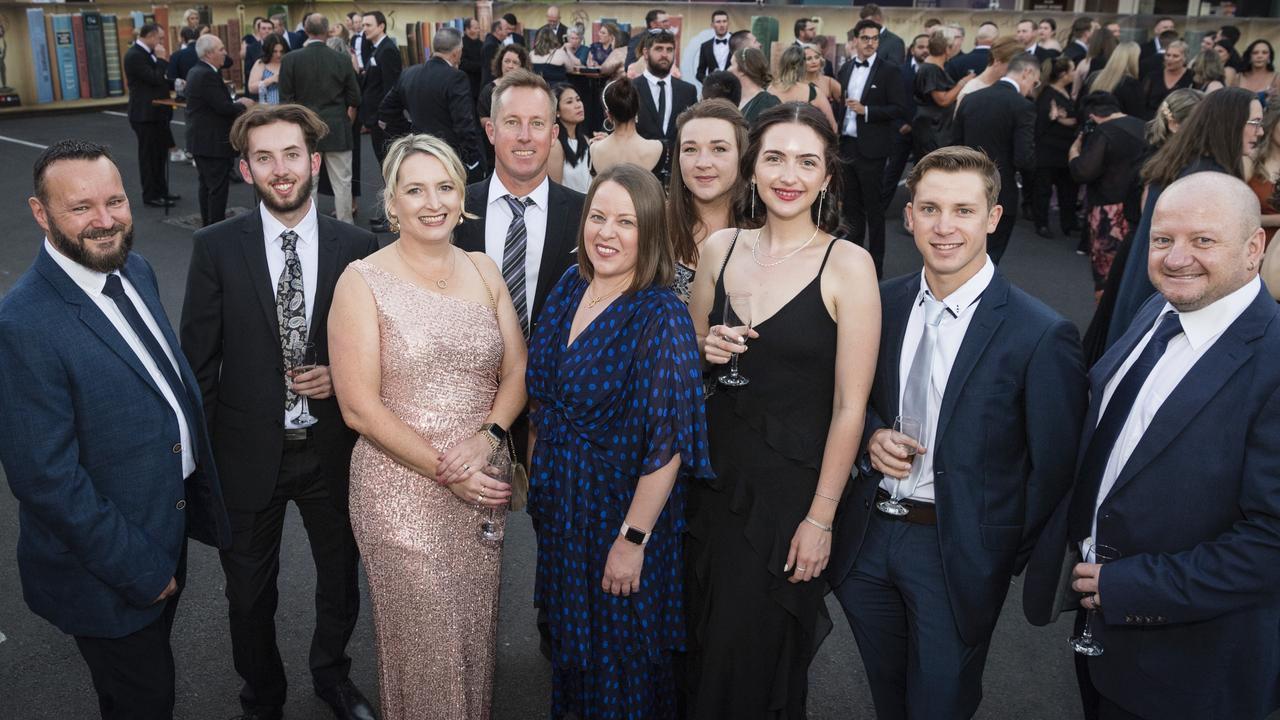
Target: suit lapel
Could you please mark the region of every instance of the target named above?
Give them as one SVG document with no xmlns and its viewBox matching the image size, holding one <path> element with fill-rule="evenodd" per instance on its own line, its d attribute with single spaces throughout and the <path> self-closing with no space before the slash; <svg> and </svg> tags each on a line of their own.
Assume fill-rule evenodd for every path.
<svg viewBox="0 0 1280 720">
<path fill-rule="evenodd" d="M 551 270 L 559 265 L 556 261 L 557 256 L 570 252 L 570 248 L 564 247 L 563 241 L 567 235 L 565 231 L 568 213 L 565 207 L 564 189 L 560 185 L 549 181 L 548 204 L 548 213 L 538 280 L 534 298 L 530 304 L 531 321 L 535 320 L 541 307 L 540 299 L 546 297 L 552 287 L 559 279 Z"/>
<path fill-rule="evenodd" d="M 989 284 L 966 332 L 947 380 L 935 433 L 935 443 L 944 434 L 947 424 L 965 384 L 997 330 L 1005 319 L 1006 307 L 1010 284 L 998 270 Z"/>
<path fill-rule="evenodd" d="M 176 362 L 178 373 L 183 383 L 190 408 L 202 408 L 202 397 L 198 383 L 183 353 L 178 339 L 173 331 L 158 295 L 153 292 L 151 283 L 142 283 L 135 280 L 135 276 L 127 266 L 121 273 L 129 280 L 156 322 Z M 131 255 L 129 265 L 133 262 Z"/>
<path fill-rule="evenodd" d="M 455 231 L 455 242 L 460 249 L 469 252 L 486 252 L 485 241 L 486 212 L 488 201 L 489 181 L 485 180 L 468 186 L 466 196 L 466 209 L 470 214 L 478 216 L 478 219 L 463 222 L 461 228 Z"/>
<path fill-rule="evenodd" d="M 274 293 L 275 282 L 269 275 L 261 217 L 257 208 L 246 214 L 246 219 L 241 225 L 241 247 L 250 283 L 262 309 L 268 325 L 278 335 L 279 329 Z"/>
<path fill-rule="evenodd" d="M 661 124 L 662 118 L 658 117 L 656 101 L 651 91 L 650 85 L 647 78 L 642 75 L 634 83 L 639 92 L 644 109 L 646 109 L 651 117 L 655 118 L 655 126 L 661 131 Z"/>
</svg>

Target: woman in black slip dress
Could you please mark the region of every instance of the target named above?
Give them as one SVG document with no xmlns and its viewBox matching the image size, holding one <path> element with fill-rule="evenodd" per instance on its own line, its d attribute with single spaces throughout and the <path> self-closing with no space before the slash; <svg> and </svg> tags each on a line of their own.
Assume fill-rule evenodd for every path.
<svg viewBox="0 0 1280 720">
<path fill-rule="evenodd" d="M 752 183 L 747 207 L 761 228 L 720 230 L 707 239 L 700 257 L 690 308 L 707 362 L 716 378 L 728 375 L 730 353 L 740 353 L 737 369 L 750 382 L 737 388 L 719 384 L 707 400 L 708 437 L 715 480 L 698 480 L 689 487 L 686 587 L 689 622 L 688 712 L 690 718 L 804 718 L 810 662 L 832 625 L 822 600 L 828 588 L 821 574 L 830 556 L 831 527 L 854 461 L 878 348 L 880 313 L 875 270 L 864 249 L 828 234 L 838 224 L 841 187 L 836 138 L 822 113 L 805 103 L 787 103 L 763 113 L 750 134 L 741 172 Z M 749 291 L 753 330 L 731 316 L 729 328 L 722 325 L 726 295 Z"/>
</svg>

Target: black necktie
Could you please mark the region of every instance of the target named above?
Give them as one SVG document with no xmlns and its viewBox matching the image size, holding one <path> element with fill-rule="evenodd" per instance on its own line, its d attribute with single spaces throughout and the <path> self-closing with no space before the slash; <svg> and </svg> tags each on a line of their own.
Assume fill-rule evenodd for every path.
<svg viewBox="0 0 1280 720">
<path fill-rule="evenodd" d="M 154 364 L 160 371 L 186 418 L 178 419 L 187 424 L 193 456 L 196 452 L 196 435 L 194 431 L 195 414 L 191 405 L 184 385 L 168 356 L 164 351 L 130 299 L 126 294 L 119 275 L 113 273 L 108 275 L 102 294 L 111 298 L 148 351 Z"/>
<path fill-rule="evenodd" d="M 1069 514 L 1070 539 L 1074 541 L 1082 540 L 1089 535 L 1103 476 L 1116 441 L 1131 412 L 1140 390 L 1172 339 L 1183 332 L 1177 312 L 1167 312 L 1158 321 L 1155 333 L 1138 357 L 1117 385 L 1108 402 L 1106 409 L 1091 438 L 1081 465 Z"/>
<path fill-rule="evenodd" d="M 666 82 L 660 79 L 657 84 L 658 86 L 658 120 L 661 132 L 665 137 L 666 133 L 666 124 L 665 120 L 666 110 L 666 101 L 665 92 Z"/>
<path fill-rule="evenodd" d="M 853 62 L 855 68 L 862 67 L 870 67 L 870 62 L 856 59 Z"/>
</svg>

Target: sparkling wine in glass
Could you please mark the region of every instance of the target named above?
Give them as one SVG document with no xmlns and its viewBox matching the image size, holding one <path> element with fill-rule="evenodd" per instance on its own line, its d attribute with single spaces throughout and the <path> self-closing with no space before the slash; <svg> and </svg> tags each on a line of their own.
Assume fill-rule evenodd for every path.
<svg viewBox="0 0 1280 720">
<path fill-rule="evenodd" d="M 745 339 L 752 325 L 751 306 L 751 293 L 747 292 L 726 293 L 724 305 L 722 324 L 731 329 Z M 738 353 L 731 354 L 730 373 L 719 377 L 719 383 L 731 387 L 740 387 L 748 384 L 750 379 L 738 373 Z"/>
<path fill-rule="evenodd" d="M 1070 638 L 1069 642 L 1075 652 L 1085 656 L 1094 657 L 1102 655 L 1104 651 L 1103 647 L 1094 637 L 1091 631 L 1091 622 L 1095 612 L 1095 608 L 1089 608 L 1087 612 L 1084 627 L 1081 635 Z M 1114 548 L 1086 540 L 1086 544 L 1090 546 L 1093 562 L 1103 564 L 1120 558 L 1120 552 Z"/>
<path fill-rule="evenodd" d="M 919 443 L 923 434 L 923 424 L 919 419 L 901 415 L 895 418 L 893 432 L 904 435 Z M 892 516 L 899 517 L 907 515 L 909 510 L 900 503 L 902 495 L 901 490 L 902 480 L 895 480 L 895 490 L 892 496 L 877 503 L 878 510 Z M 914 459 L 917 447 L 913 444 L 904 444 L 903 447 L 910 456 Z"/>
<path fill-rule="evenodd" d="M 513 464 L 505 445 L 500 445 L 490 456 L 488 460 L 488 466 L 485 470 L 486 474 L 503 483 L 510 484 L 512 477 Z M 501 542 L 504 537 L 504 528 L 495 520 L 495 508 L 491 506 L 487 508 L 486 518 L 480 524 L 479 535 L 482 540 L 493 542 Z"/>
<path fill-rule="evenodd" d="M 304 340 L 298 340 L 289 344 L 290 367 L 287 372 L 288 381 L 291 387 L 294 378 L 315 368 L 317 364 L 315 348 L 315 344 Z M 307 427 L 316 423 L 317 419 L 309 413 L 308 400 L 306 396 L 299 394 L 301 412 L 295 419 L 297 426 Z"/>
</svg>

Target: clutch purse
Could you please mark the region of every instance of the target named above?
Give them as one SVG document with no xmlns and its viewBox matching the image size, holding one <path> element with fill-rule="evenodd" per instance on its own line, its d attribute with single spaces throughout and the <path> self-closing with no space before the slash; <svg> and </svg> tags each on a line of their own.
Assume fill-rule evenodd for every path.
<svg viewBox="0 0 1280 720">
<path fill-rule="evenodd" d="M 514 511 L 520 511 L 526 508 L 529 489 L 529 480 L 527 470 L 524 465 L 517 460 L 513 445 L 508 439 L 507 446 L 511 461 L 511 476 L 510 481 L 512 493 L 509 510 Z"/>
</svg>

